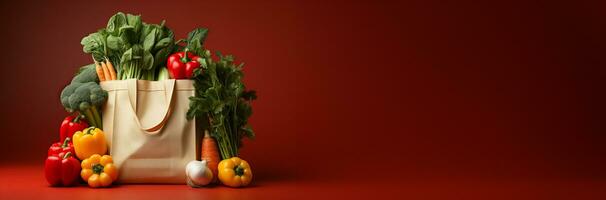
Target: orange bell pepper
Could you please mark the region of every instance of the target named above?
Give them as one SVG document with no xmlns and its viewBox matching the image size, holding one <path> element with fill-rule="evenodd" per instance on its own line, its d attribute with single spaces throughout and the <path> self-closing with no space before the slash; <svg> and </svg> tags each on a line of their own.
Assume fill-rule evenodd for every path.
<svg viewBox="0 0 606 200">
<path fill-rule="evenodd" d="M 81 169 L 82 167 L 81 175 L 82 179 L 86 181 L 90 187 L 96 188 L 99 187 L 107 187 L 111 185 L 113 181 L 117 179 L 118 175 L 118 171 L 116 167 L 113 163 L 112 157 L 108 155 L 99 156 L 99 154 L 95 154 L 90 157 L 86 159 L 81 162 Z"/>
</svg>

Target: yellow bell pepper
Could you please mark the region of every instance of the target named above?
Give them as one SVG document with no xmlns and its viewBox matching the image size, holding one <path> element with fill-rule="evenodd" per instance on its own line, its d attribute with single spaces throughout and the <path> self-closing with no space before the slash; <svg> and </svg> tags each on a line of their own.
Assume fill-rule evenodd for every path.
<svg viewBox="0 0 606 200">
<path fill-rule="evenodd" d="M 112 157 L 108 155 L 99 156 L 99 154 L 95 154 L 81 162 L 81 166 L 82 170 L 80 176 L 81 174 L 82 179 L 86 181 L 90 187 L 96 188 L 99 187 L 106 187 L 112 184 L 112 182 L 116 180 L 118 176 L 118 171 L 116 167 L 113 163 Z"/>
<path fill-rule="evenodd" d="M 246 161 L 241 159 L 237 157 L 233 157 L 231 158 L 222 160 L 218 165 L 218 177 L 221 182 L 225 185 L 232 187 L 236 187 L 247 186 L 252 180 L 253 175 L 250 166 Z"/>
<path fill-rule="evenodd" d="M 74 133 L 73 138 L 73 144 L 75 152 L 77 157 L 81 160 L 88 158 L 94 154 L 98 154 L 103 155 L 107 152 L 107 146 L 104 133 L 101 129 L 93 127 L 89 127 L 81 131 Z"/>
</svg>

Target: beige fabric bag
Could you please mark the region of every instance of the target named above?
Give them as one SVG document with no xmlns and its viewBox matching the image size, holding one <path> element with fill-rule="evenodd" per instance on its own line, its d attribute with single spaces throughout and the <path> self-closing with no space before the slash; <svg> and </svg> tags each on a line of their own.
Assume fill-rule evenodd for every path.
<svg viewBox="0 0 606 200">
<path fill-rule="evenodd" d="M 186 115 L 189 105 L 189 97 L 194 95 L 193 80 L 181 80 L 147 81 L 131 79 L 101 82 L 101 87 L 108 92 L 108 99 L 103 111 L 103 126 L 109 148 L 110 154 L 119 170 L 119 181 L 123 183 L 167 183 L 184 184 L 186 179 L 185 166 L 189 161 L 196 159 L 196 137 L 194 120 L 187 120 Z"/>
</svg>

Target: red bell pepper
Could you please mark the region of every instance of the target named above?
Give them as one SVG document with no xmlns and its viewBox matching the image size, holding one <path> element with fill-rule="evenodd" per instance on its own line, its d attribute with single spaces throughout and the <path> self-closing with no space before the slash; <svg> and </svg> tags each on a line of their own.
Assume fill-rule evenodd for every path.
<svg viewBox="0 0 606 200">
<path fill-rule="evenodd" d="M 72 143 L 70 138 L 68 137 L 62 142 L 64 143 L 59 142 L 53 143 L 49 148 L 47 156 L 55 155 L 59 155 L 61 153 L 66 153 L 71 152 L 72 155 L 75 155 L 75 150 Z"/>
<path fill-rule="evenodd" d="M 69 116 L 64 119 L 60 127 L 60 142 L 64 141 L 65 138 L 69 137 L 71 138 L 75 132 L 80 131 L 84 129 L 89 127 L 89 124 L 83 119 L 81 115 L 77 115 L 79 116 Z"/>
<path fill-rule="evenodd" d="M 79 181 L 80 174 L 81 170 L 80 162 L 71 155 L 74 155 L 70 152 L 65 153 L 61 153 L 57 155 L 48 156 L 45 162 L 45 177 L 48 183 L 52 186 L 69 186 L 76 185 Z"/>
<path fill-rule="evenodd" d="M 194 69 L 199 68 L 201 63 L 197 60 L 201 58 L 193 54 L 186 49 L 185 52 L 178 52 L 173 54 L 168 57 L 167 62 L 167 68 L 172 79 L 188 79 L 192 78 Z"/>
</svg>

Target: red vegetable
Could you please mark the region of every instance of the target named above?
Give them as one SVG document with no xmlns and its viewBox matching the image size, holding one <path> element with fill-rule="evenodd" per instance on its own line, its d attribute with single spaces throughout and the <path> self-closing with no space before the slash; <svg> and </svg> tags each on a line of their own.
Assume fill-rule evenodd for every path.
<svg viewBox="0 0 606 200">
<path fill-rule="evenodd" d="M 64 141 L 65 138 L 69 137 L 71 138 L 75 132 L 80 131 L 84 129 L 89 127 L 89 125 L 81 116 L 83 115 L 80 115 L 76 116 L 69 116 L 64 119 L 60 127 L 60 142 Z"/>
<path fill-rule="evenodd" d="M 48 151 L 48 152 L 47 156 L 58 155 L 61 153 L 67 154 L 65 153 L 71 152 L 72 155 L 75 155 L 75 151 L 73 145 L 70 138 L 68 137 L 62 142 L 64 143 L 58 142 L 57 142 L 51 145 Z"/>
<path fill-rule="evenodd" d="M 81 167 L 79 161 L 73 157 L 71 151 L 66 153 L 61 153 L 57 155 L 48 156 L 45 162 L 45 177 L 48 183 L 52 186 L 70 186 L 75 185 L 79 182 Z"/>
<path fill-rule="evenodd" d="M 194 69 L 199 68 L 201 64 L 197 61 L 200 57 L 193 54 L 187 51 L 187 49 L 183 52 L 178 52 L 173 54 L 168 57 L 167 62 L 167 68 L 172 79 L 188 79 L 192 77 Z"/>
</svg>

